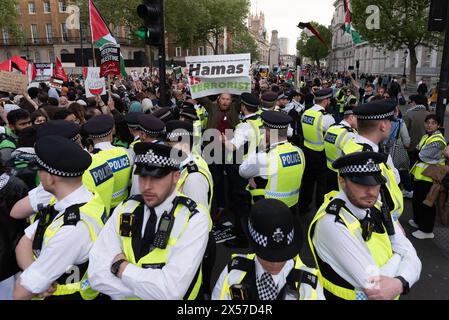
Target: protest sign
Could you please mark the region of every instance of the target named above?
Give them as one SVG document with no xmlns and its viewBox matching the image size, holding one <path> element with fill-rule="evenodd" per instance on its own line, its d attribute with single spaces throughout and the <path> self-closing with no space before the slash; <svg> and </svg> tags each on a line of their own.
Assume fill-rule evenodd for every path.
<svg viewBox="0 0 449 320">
<path fill-rule="evenodd" d="M 41 82 L 49 81 L 50 79 L 53 75 L 53 64 L 51 63 L 35 63 L 36 72 L 36 76 L 34 80 L 34 81 Z"/>
<path fill-rule="evenodd" d="M 89 67 L 87 71 L 87 76 L 85 82 L 86 97 L 88 98 L 94 96 L 98 94 L 101 95 L 106 94 L 106 89 L 105 85 L 106 85 L 104 77 L 100 77 L 100 67 Z"/>
<path fill-rule="evenodd" d="M 26 76 L 21 74 L 15 73 L 10 72 L 0 71 L 0 91 L 9 92 L 17 94 L 20 94 L 27 91 L 28 81 Z"/>
<path fill-rule="evenodd" d="M 100 47 L 101 61 L 101 68 L 100 75 L 102 76 L 117 75 L 121 75 L 120 64 L 120 45 L 112 43 L 107 43 Z"/>
<path fill-rule="evenodd" d="M 199 56 L 186 57 L 186 63 L 188 70 L 189 84 L 193 99 L 223 93 L 235 94 L 239 95 L 245 92 L 251 92 L 251 79 L 249 75 L 250 66 L 251 62 L 250 58 L 250 54 L 235 54 L 231 55 Z"/>
</svg>

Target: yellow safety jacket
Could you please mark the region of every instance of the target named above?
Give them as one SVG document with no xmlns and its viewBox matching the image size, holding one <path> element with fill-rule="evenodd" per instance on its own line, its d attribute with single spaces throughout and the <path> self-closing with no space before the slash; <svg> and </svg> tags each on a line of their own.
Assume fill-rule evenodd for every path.
<svg viewBox="0 0 449 320">
<path fill-rule="evenodd" d="M 319 152 L 324 150 L 324 118 L 326 114 L 327 114 L 325 110 L 316 111 L 316 110 L 309 109 L 304 112 L 301 123 L 303 131 L 304 139 L 304 145 L 311 150 Z"/>
<path fill-rule="evenodd" d="M 111 169 L 114 179 L 113 191 L 112 193 L 111 208 L 114 208 L 120 204 L 120 203 L 128 198 L 128 189 L 131 179 L 132 169 L 131 164 L 131 160 L 126 150 L 119 147 L 106 150 L 102 150 L 96 153 L 95 156 L 107 162 Z"/>
<path fill-rule="evenodd" d="M 194 154 L 201 155 L 202 137 L 202 125 L 200 120 L 197 120 L 193 122 L 193 144 L 192 151 Z"/>
<path fill-rule="evenodd" d="M 402 192 L 397 181 L 392 168 L 387 164 L 381 163 L 380 167 L 382 170 L 382 174 L 386 179 L 387 181 L 385 186 L 388 192 L 384 193 L 387 199 L 382 199 L 382 201 L 385 201 L 394 220 L 397 221 L 402 214 L 404 207 L 404 202 Z M 343 155 L 351 154 L 351 153 L 363 151 L 372 151 L 371 147 L 356 142 L 351 138 L 343 147 Z"/>
<path fill-rule="evenodd" d="M 209 212 L 212 206 L 213 192 L 213 179 L 210 171 L 208 166 L 206 162 L 203 158 L 198 155 L 194 155 L 195 159 L 187 164 L 181 171 L 180 178 L 178 181 L 176 189 L 181 193 L 184 184 L 189 174 L 197 172 L 201 173 L 207 180 L 209 185 L 209 192 L 208 196 L 209 202 Z"/>
<path fill-rule="evenodd" d="M 92 162 L 90 166 L 84 173 L 82 177 L 83 183 L 90 192 L 99 194 L 105 206 L 108 215 L 109 217 L 111 206 L 114 189 L 114 176 L 112 170 L 109 165 L 105 158 L 95 153 L 92 157 Z"/>
<path fill-rule="evenodd" d="M 243 161 L 247 158 L 250 153 L 258 152 L 262 141 L 263 135 L 264 126 L 262 120 L 258 114 L 251 115 L 252 116 L 242 120 L 237 125 L 235 129 L 236 130 L 245 123 L 249 125 L 251 129 L 250 131 L 250 135 L 248 139 L 243 146 Z M 232 153 L 228 153 L 228 161 L 229 163 L 233 160 L 229 158 L 234 154 L 234 159 L 237 159 L 237 151 Z"/>
<path fill-rule="evenodd" d="M 298 203 L 300 187 L 305 167 L 305 159 L 303 151 L 290 143 L 286 142 L 275 146 L 270 149 L 267 155 L 268 161 L 268 180 L 265 186 L 259 186 L 255 189 L 248 185 L 246 189 L 249 191 L 252 197 L 252 203 L 264 198 L 270 198 L 277 199 L 285 203 L 288 207 L 292 207 Z"/>
<path fill-rule="evenodd" d="M 133 242 L 133 237 L 142 237 L 139 229 L 137 233 L 133 232 L 133 223 L 138 219 L 142 219 L 145 205 L 140 196 L 135 196 L 129 199 L 121 205 L 117 221 L 116 220 L 118 233 L 126 260 L 135 265 L 141 268 L 145 268 L 162 269 L 168 261 L 170 252 L 184 233 L 190 220 L 198 211 L 196 208 L 201 205 L 180 194 L 175 201 L 178 204 L 173 207 L 171 214 L 174 218 L 174 222 L 169 237 L 167 247 L 164 249 L 152 245 L 149 252 L 145 255 L 137 259 L 134 251 Z M 202 266 L 200 265 L 183 299 L 192 300 L 197 298 L 202 282 Z M 122 234 L 121 230 L 132 230 L 127 234 Z M 209 231 L 212 229 L 212 223 L 209 217 L 210 224 Z M 127 299 L 138 299 L 134 297 L 130 297 Z M 208 212 L 206 208 L 203 209 Z"/>
<path fill-rule="evenodd" d="M 325 152 L 327 161 L 327 168 L 333 171 L 337 172 L 339 171 L 332 167 L 332 163 L 343 155 L 343 147 L 346 145 L 353 135 L 349 134 L 356 132 L 352 128 L 342 124 L 335 124 L 330 127 L 326 132 L 324 139 Z"/>
<path fill-rule="evenodd" d="M 62 215 L 54 219 L 58 213 L 52 208 L 56 198 L 52 198 L 49 208 L 38 212 L 39 218 L 38 225 L 33 242 L 33 256 L 34 260 L 38 259 L 42 248 L 48 245 L 49 241 L 55 236 L 60 228 L 64 226 L 71 225 L 75 226 L 80 222 L 84 223 L 88 229 L 93 244 L 97 238 L 107 219 L 107 215 L 103 201 L 99 195 L 95 194 L 89 202 L 69 207 L 65 211 Z M 89 282 L 87 273 L 88 261 L 80 265 L 68 266 L 67 271 L 56 280 L 57 284 L 56 289 L 52 296 L 67 296 L 79 293 L 83 300 L 94 300 L 100 293 L 92 289 Z M 74 278 L 77 274 L 81 279 Z M 37 298 L 34 300 L 43 300 Z"/>
<path fill-rule="evenodd" d="M 327 214 L 335 215 L 335 223 L 341 223 L 346 227 L 351 235 L 357 241 L 361 240 L 362 228 L 359 220 L 347 209 L 343 200 L 339 199 L 333 199 L 338 192 L 334 191 L 325 195 L 325 199 L 311 223 L 308 232 L 308 242 L 315 260 L 316 265 L 319 269 L 319 281 L 323 286 L 326 298 L 327 299 L 362 300 L 366 300 L 365 294 L 350 284 L 334 271 L 331 266 L 326 263 L 317 255 L 313 242 L 315 234 L 315 228 L 318 222 Z M 364 242 L 372 257 L 376 264 L 380 268 L 386 264 L 393 255 L 392 245 L 384 226 L 384 233 L 372 232 L 370 239 Z M 350 248 L 345 249 L 350 251 Z"/>
<path fill-rule="evenodd" d="M 228 266 L 228 274 L 224 281 L 220 296 L 220 300 L 224 300 L 227 296 L 236 301 L 237 297 L 234 298 L 230 288 L 235 285 L 245 285 L 246 289 L 246 300 L 258 300 L 257 288 L 255 274 L 255 254 L 240 255 L 238 254 L 232 254 L 232 259 Z M 279 297 L 282 298 L 290 290 L 289 295 L 293 294 L 298 300 L 317 300 L 318 270 L 306 267 L 298 255 L 292 259 L 296 262 L 287 279 L 287 283 L 280 291 Z M 304 286 L 309 286 L 309 290 L 305 290 Z"/>
<path fill-rule="evenodd" d="M 202 130 L 205 130 L 207 126 L 208 118 L 208 113 L 205 107 L 204 106 L 200 106 L 196 108 L 196 112 L 201 125 Z"/>
<path fill-rule="evenodd" d="M 136 144 L 140 142 L 141 142 L 140 138 L 134 141 L 130 144 L 129 148 L 133 150 L 135 145 Z"/>
<path fill-rule="evenodd" d="M 417 146 L 417 150 L 420 151 L 428 145 L 435 142 L 440 142 L 443 151 L 447 145 L 446 141 L 443 135 L 439 132 L 437 133 L 424 135 Z M 410 171 L 413 176 L 417 180 L 432 182 L 432 178 L 427 176 L 423 175 L 424 170 L 429 166 L 429 164 L 418 160 L 414 165 Z M 443 156 L 437 164 L 441 166 L 445 164 L 445 160 Z"/>
<path fill-rule="evenodd" d="M 346 99 L 346 95 L 341 91 L 344 89 L 339 89 L 341 90 L 338 90 L 335 96 L 337 99 L 337 103 L 339 107 L 339 113 L 343 113 L 344 112 L 344 108 Z M 337 97 L 341 96 L 340 97 L 340 98 Z"/>
</svg>

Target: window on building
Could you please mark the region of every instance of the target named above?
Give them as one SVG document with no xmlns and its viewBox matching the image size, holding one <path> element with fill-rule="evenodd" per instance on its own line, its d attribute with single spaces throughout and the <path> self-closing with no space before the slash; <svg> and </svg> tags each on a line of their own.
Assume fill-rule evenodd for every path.
<svg viewBox="0 0 449 320">
<path fill-rule="evenodd" d="M 67 42 L 68 40 L 68 35 L 67 28 L 65 23 L 63 23 L 60 25 L 61 31 L 61 37 L 63 42 Z"/>
<path fill-rule="evenodd" d="M 45 2 L 43 3 L 44 9 L 44 13 L 50 13 L 51 11 L 51 9 L 50 2 Z"/>
<path fill-rule="evenodd" d="M 58 4 L 59 8 L 59 12 L 66 12 L 66 6 L 67 6 L 65 1 L 59 1 Z"/>
<path fill-rule="evenodd" d="M 15 5 L 16 11 L 19 15 L 20 14 L 21 14 L 20 4 L 17 4 Z"/>
<path fill-rule="evenodd" d="M 53 50 L 49 50 L 48 53 L 48 57 L 50 62 L 53 63 L 55 62 L 55 55 Z"/>
<path fill-rule="evenodd" d="M 32 43 L 36 43 L 35 44 L 39 42 L 38 32 L 37 25 L 35 24 L 31 24 L 31 33 Z"/>
<path fill-rule="evenodd" d="M 204 55 L 204 46 L 200 46 L 202 47 L 198 47 L 198 55 Z"/>
<path fill-rule="evenodd" d="M 191 55 L 191 51 L 190 48 L 187 48 L 186 51 L 186 56 L 190 56 Z"/>
<path fill-rule="evenodd" d="M 52 24 L 46 24 L 45 28 L 46 30 L 47 43 L 52 43 L 53 41 L 53 35 Z"/>
<path fill-rule="evenodd" d="M 40 52 L 38 51 L 35 52 L 35 57 L 34 62 L 40 62 L 41 60 Z"/>
<path fill-rule="evenodd" d="M 4 44 L 8 44 L 9 42 L 10 36 L 8 30 L 4 29 L 2 29 L 3 41 Z"/>
<path fill-rule="evenodd" d="M 61 51 L 61 55 L 64 54 L 69 54 L 69 51 L 65 49 L 62 49 Z"/>
<path fill-rule="evenodd" d="M 29 2 L 28 4 L 29 14 L 36 14 L 36 10 L 35 3 L 33 2 Z"/>
<path fill-rule="evenodd" d="M 175 56 L 177 57 L 181 57 L 182 53 L 182 48 L 180 47 L 176 47 L 175 50 Z"/>
</svg>

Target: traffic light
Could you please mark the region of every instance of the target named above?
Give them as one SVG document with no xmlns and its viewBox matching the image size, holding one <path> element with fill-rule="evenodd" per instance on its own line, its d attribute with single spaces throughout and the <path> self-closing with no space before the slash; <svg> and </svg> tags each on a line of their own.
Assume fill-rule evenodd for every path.
<svg viewBox="0 0 449 320">
<path fill-rule="evenodd" d="M 448 8 L 448 0 L 432 0 L 429 11 L 428 30 L 431 31 L 435 31 L 444 32 L 448 18 L 447 16 Z"/>
<path fill-rule="evenodd" d="M 163 7 L 162 0 L 145 0 L 142 4 L 137 7 L 137 13 L 139 17 L 143 20 L 144 25 L 138 29 L 137 34 L 140 39 L 145 40 L 146 44 L 156 46 L 162 45 L 163 34 L 164 30 L 163 15 Z"/>
</svg>

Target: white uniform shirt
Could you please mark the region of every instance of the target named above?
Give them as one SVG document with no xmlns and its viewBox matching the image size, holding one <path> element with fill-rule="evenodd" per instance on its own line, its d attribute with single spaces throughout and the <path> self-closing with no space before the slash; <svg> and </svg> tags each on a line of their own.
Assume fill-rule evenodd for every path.
<svg viewBox="0 0 449 320">
<path fill-rule="evenodd" d="M 209 182 L 203 174 L 199 172 L 195 172 L 193 173 L 189 173 L 186 178 L 183 185 L 179 191 L 196 202 L 202 205 L 210 210 L 209 205 Z M 181 167 L 186 166 L 190 161 L 194 161 L 196 157 L 192 154 L 189 154 L 187 158 L 181 163 Z"/>
<path fill-rule="evenodd" d="M 184 233 L 173 248 L 169 251 L 167 264 L 161 269 L 144 269 L 130 263 L 124 271 L 121 279 L 114 276 L 110 271 L 112 262 L 116 255 L 123 252 L 117 224 L 118 216 L 121 204 L 114 211 L 112 215 L 101 232 L 90 253 L 88 273 L 92 288 L 110 296 L 114 299 L 122 299 L 126 297 L 137 297 L 150 300 L 167 300 L 182 299 L 191 283 L 202 261 L 208 240 L 209 232 L 209 214 L 202 207 L 198 207 L 199 212 L 191 218 Z M 174 192 L 161 204 L 155 208 L 158 223 L 164 211 L 170 211 L 172 207 L 172 202 L 178 193 Z M 142 228 L 142 237 L 151 211 L 145 206 Z"/>
<path fill-rule="evenodd" d="M 356 134 L 354 138 L 355 143 L 360 143 L 367 144 L 371 146 L 374 152 L 379 152 L 379 146 L 368 139 L 358 134 Z M 401 180 L 400 181 L 400 176 L 398 171 L 394 165 L 392 159 L 390 155 L 388 155 L 387 162 L 388 165 L 392 168 L 397 184 L 399 184 Z"/>
<path fill-rule="evenodd" d="M 332 115 L 328 114 L 326 114 L 325 116 L 324 114 L 323 127 L 323 137 L 325 133 L 329 128 L 331 126 L 335 123 L 335 120 Z M 310 108 L 310 110 L 318 111 L 325 110 L 325 108 L 317 104 Z"/>
<path fill-rule="evenodd" d="M 246 160 L 245 159 L 239 168 L 239 173 L 242 178 L 246 179 L 250 179 L 256 177 L 260 177 L 264 179 L 268 179 L 268 156 L 267 152 L 261 152 L 257 153 L 253 153 L 248 156 Z M 271 147 L 287 142 L 287 140 L 283 140 L 285 141 L 278 142 L 271 145 Z"/>
<path fill-rule="evenodd" d="M 241 148 L 245 143 L 250 141 L 252 133 L 252 128 L 250 124 L 245 122 L 243 122 L 238 125 L 234 131 L 234 136 L 230 141 L 236 148 L 237 149 Z M 246 115 L 243 119 L 247 119 L 256 115 L 257 114 L 251 113 L 253 114 Z"/>
<path fill-rule="evenodd" d="M 66 270 L 69 266 L 81 264 L 87 261 L 92 242 L 88 228 L 84 223 L 79 223 L 75 226 L 71 225 L 61 227 L 49 241 L 47 245 L 43 245 L 40 255 L 20 276 L 21 285 L 29 291 L 35 294 L 41 293 L 47 290 L 53 282 L 59 278 Z M 65 209 L 73 205 L 90 201 L 93 196 L 83 185 L 69 195 L 56 203 L 54 207 L 59 213 L 55 219 L 59 217 L 64 213 Z M 36 231 L 38 220 L 25 230 L 25 234 L 30 240 Z"/>
<path fill-rule="evenodd" d="M 330 265 L 335 272 L 357 289 L 362 290 L 369 287 L 368 278 L 378 275 L 382 275 L 390 277 L 401 276 L 409 282 L 410 287 L 418 281 L 422 266 L 415 249 L 411 243 L 402 232 L 400 227 L 397 222 L 394 222 L 395 235 L 389 237 L 392 245 L 393 255 L 390 259 L 382 268 L 378 268 L 367 247 L 360 233 L 356 233 L 357 239 L 353 236 L 345 225 L 335 222 L 335 216 L 328 214 L 316 223 L 314 236 L 312 240 L 317 254 L 323 261 Z M 341 190 L 335 198 L 345 201 L 346 206 L 357 219 L 362 220 L 367 215 L 367 210 L 355 207 L 348 199 L 345 193 Z"/>
<path fill-rule="evenodd" d="M 284 266 L 280 272 L 276 275 L 272 275 L 273 280 L 278 289 L 278 295 L 282 288 L 286 285 L 286 279 L 290 272 L 294 267 L 294 259 L 289 259 Z M 220 275 L 219 279 L 217 281 L 213 290 L 211 300 L 221 300 L 221 293 L 224 283 L 226 277 L 229 273 L 227 265 Z M 263 267 L 258 260 L 257 255 L 254 261 L 255 265 L 256 279 L 259 279 L 266 271 Z M 317 287 L 317 298 L 320 300 L 324 300 L 324 296 L 322 288 L 318 282 Z M 231 296 L 227 293 L 224 298 L 226 300 L 231 300 Z M 303 289 L 307 286 L 301 286 L 301 289 Z"/>
</svg>

